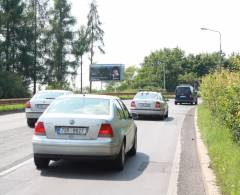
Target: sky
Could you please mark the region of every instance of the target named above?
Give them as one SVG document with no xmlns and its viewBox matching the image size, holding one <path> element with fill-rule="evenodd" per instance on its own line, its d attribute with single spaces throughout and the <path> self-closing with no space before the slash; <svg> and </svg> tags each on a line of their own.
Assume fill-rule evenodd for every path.
<svg viewBox="0 0 240 195">
<path fill-rule="evenodd" d="M 186 54 L 192 53 L 195 54 L 207 52 L 214 52 L 219 51 L 219 34 L 209 31 L 203 31 L 199 28 L 203 27 L 215 30 L 220 31 L 222 36 L 222 50 L 227 56 L 234 52 L 240 52 L 240 24 L 239 26 L 240 13 L 239 9 L 240 5 L 240 0 L 97 0 L 98 10 L 104 33 L 105 53 L 104 55 L 97 53 L 95 57 L 95 62 L 103 64 L 120 63 L 125 64 L 125 68 L 131 65 L 138 65 L 143 62 L 144 57 L 157 50 L 165 48 L 173 48 L 178 47 L 186 52 Z M 87 23 L 87 16 L 91 0 L 69 0 L 72 5 L 72 15 L 76 17 L 77 21 L 77 26 Z M 88 56 L 84 57 L 84 86 L 88 85 L 88 69 L 89 63 Z"/>
</svg>

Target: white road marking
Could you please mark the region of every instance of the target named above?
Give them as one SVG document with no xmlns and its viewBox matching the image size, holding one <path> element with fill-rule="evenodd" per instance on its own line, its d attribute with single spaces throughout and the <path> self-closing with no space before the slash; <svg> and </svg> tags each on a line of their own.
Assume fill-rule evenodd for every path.
<svg viewBox="0 0 240 195">
<path fill-rule="evenodd" d="M 0 173 L 0 177 L 1 177 L 12 172 L 25 165 L 31 162 L 33 162 L 33 158 L 31 158 L 27 160 L 22 162 L 21 163 L 14 166 L 8 169 L 1 172 Z"/>
</svg>

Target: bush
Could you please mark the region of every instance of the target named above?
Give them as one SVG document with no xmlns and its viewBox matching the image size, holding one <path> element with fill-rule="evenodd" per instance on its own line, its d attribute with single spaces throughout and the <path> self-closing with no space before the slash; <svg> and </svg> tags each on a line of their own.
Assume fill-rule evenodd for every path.
<svg viewBox="0 0 240 195">
<path fill-rule="evenodd" d="M 207 76 L 203 78 L 201 88 L 201 94 L 204 100 L 206 101 L 211 112 L 219 121 L 223 125 L 230 129 L 231 129 L 233 137 L 236 141 L 240 142 L 240 73 L 225 71 L 220 72 L 216 72 Z"/>
<path fill-rule="evenodd" d="M 28 97 L 29 95 L 28 91 L 23 82 L 23 81 L 17 74 L 9 72 L 0 72 L 0 98 L 19 98 Z"/>
</svg>

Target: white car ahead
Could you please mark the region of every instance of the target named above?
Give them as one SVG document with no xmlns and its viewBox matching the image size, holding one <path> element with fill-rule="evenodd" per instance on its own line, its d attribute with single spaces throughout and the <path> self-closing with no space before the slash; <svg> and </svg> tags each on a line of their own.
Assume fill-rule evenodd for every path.
<svg viewBox="0 0 240 195">
<path fill-rule="evenodd" d="M 27 121 L 28 126 L 32 128 L 33 128 L 37 120 L 54 99 L 62 95 L 72 94 L 74 93 L 70 91 L 60 90 L 42 90 L 44 91 L 40 91 L 33 96 L 30 101 L 28 101 L 25 105 L 25 110 Z"/>
<path fill-rule="evenodd" d="M 128 153 L 132 155 L 136 155 L 137 145 L 137 128 L 124 103 L 119 98 L 110 96 L 98 95 L 71 95 L 67 96 L 62 96 L 56 99 L 47 109 L 39 119 L 36 124 L 32 142 L 33 146 L 34 161 L 37 168 L 38 169 L 46 168 L 51 160 L 78 158 L 91 158 L 95 159 L 100 158 L 113 160 L 113 165 L 119 170 L 123 169 L 125 161 L 125 154 Z"/>
</svg>

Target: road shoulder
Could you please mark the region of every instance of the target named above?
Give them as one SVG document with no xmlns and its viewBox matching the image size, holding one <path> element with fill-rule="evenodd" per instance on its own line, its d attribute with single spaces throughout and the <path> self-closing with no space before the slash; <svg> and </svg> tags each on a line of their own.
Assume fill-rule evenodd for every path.
<svg viewBox="0 0 240 195">
<path fill-rule="evenodd" d="M 220 191 L 217 185 L 216 184 L 216 176 L 215 176 L 213 171 L 210 167 L 211 162 L 209 157 L 207 148 L 203 142 L 202 138 L 201 137 L 201 133 L 197 123 L 197 108 L 195 111 L 195 115 L 194 119 L 196 134 L 197 146 L 197 150 L 200 164 L 205 191 L 207 195 L 220 195 Z"/>
</svg>

